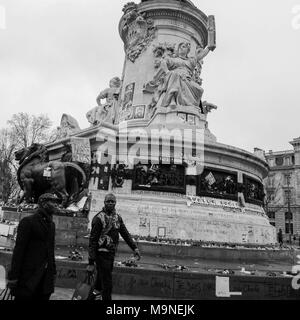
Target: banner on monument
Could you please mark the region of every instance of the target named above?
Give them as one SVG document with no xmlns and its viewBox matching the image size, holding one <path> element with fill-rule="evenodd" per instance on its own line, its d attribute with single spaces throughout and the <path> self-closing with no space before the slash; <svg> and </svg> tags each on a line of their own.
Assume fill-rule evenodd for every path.
<svg viewBox="0 0 300 320">
<path fill-rule="evenodd" d="M 211 16 L 208 16 L 208 47 L 210 47 L 212 51 L 215 50 L 216 46 L 216 32 L 215 17 L 213 15 L 209 15 Z"/>
<path fill-rule="evenodd" d="M 91 153 L 90 142 L 88 138 L 78 138 L 72 137 L 71 139 L 72 153 L 72 161 L 77 162 L 86 163 L 90 164 L 91 162 Z"/>
</svg>

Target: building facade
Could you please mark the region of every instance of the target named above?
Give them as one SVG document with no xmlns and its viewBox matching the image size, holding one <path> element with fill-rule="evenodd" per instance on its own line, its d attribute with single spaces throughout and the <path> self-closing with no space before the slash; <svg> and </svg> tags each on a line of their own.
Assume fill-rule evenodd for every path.
<svg viewBox="0 0 300 320">
<path fill-rule="evenodd" d="M 274 152 L 271 150 L 265 154 L 266 159 L 270 168 L 269 176 L 265 179 L 266 195 L 266 210 L 272 225 L 276 227 L 277 232 L 281 229 L 286 240 L 289 240 L 289 232 L 292 236 L 296 235 L 298 240 L 300 233 L 300 136 L 289 143 L 293 146 L 293 149 L 284 151 Z"/>
</svg>

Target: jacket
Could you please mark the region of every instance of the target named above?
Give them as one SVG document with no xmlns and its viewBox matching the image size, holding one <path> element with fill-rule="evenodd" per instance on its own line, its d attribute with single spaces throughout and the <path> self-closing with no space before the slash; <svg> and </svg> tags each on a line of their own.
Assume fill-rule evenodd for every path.
<svg viewBox="0 0 300 320">
<path fill-rule="evenodd" d="M 18 280 L 15 292 L 17 294 L 33 294 L 43 278 L 42 289 L 42 294 L 49 294 L 54 292 L 54 281 L 56 273 L 55 254 L 54 256 L 55 246 L 55 225 L 51 218 L 40 208 L 36 213 L 30 216 L 24 217 L 20 222 L 17 231 L 17 236 L 15 246 L 13 252 L 10 269 L 8 273 L 8 278 L 11 280 Z"/>
<path fill-rule="evenodd" d="M 136 250 L 137 246 L 133 240 L 126 227 L 121 216 L 114 211 L 110 216 L 105 211 L 105 207 L 92 219 L 92 226 L 89 241 L 89 264 L 93 264 L 96 260 L 97 254 L 100 252 L 107 252 L 114 256 L 117 250 L 119 241 L 119 233 L 124 240 L 132 250 Z"/>
</svg>

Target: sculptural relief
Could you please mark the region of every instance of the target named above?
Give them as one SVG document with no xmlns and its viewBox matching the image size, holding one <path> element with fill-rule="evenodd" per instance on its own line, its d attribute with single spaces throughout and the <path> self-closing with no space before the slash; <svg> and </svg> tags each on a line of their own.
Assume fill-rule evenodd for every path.
<svg viewBox="0 0 300 320">
<path fill-rule="evenodd" d="M 145 50 L 152 40 L 154 39 L 155 33 L 154 21 L 151 19 L 146 19 L 144 14 L 140 14 L 137 10 L 137 5 L 132 2 L 125 5 L 124 10 L 124 20 L 125 22 L 122 30 L 123 36 L 125 40 L 125 47 L 127 56 L 130 61 L 133 62 L 137 59 L 143 50 Z"/>
<path fill-rule="evenodd" d="M 153 52 L 154 58 L 154 68 L 157 70 L 152 80 L 144 85 L 143 92 L 153 94 L 152 100 L 149 106 L 149 118 L 152 118 L 156 110 L 156 106 L 162 93 L 164 81 L 166 75 L 168 71 L 166 64 L 162 63 L 163 57 L 174 57 L 175 49 L 175 44 L 166 43 L 162 43 L 157 46 L 154 46 Z"/>
<path fill-rule="evenodd" d="M 237 176 L 223 171 L 205 169 L 199 179 L 198 190 L 198 195 L 205 196 L 212 196 L 216 198 L 221 198 L 230 199 L 231 197 L 235 198 L 237 195 Z"/>
<path fill-rule="evenodd" d="M 77 132 L 81 130 L 79 126 L 78 121 L 70 115 L 66 114 L 63 114 L 61 120 L 60 125 L 61 126 L 57 127 L 57 135 L 56 139 L 62 139 L 68 137 L 72 134 Z"/>
<path fill-rule="evenodd" d="M 154 66 L 157 70 L 152 81 L 149 82 L 144 85 L 144 93 L 152 93 L 153 97 L 149 107 L 150 119 L 154 115 L 158 107 L 170 107 L 175 110 L 177 106 L 193 106 L 198 107 L 201 113 L 207 113 L 205 108 L 202 107 L 201 101 L 203 93 L 201 75 L 203 59 L 213 48 L 207 47 L 203 49 L 200 45 L 196 50 L 195 57 L 189 57 L 190 47 L 191 47 L 190 43 L 181 42 L 177 47 L 177 51 L 175 53 L 175 44 L 160 44 L 156 46 L 153 52 L 155 57 L 154 62 Z M 207 104 L 209 111 L 213 108 L 213 104 Z"/>
<path fill-rule="evenodd" d="M 176 192 L 181 193 L 185 191 L 185 171 L 184 166 L 180 165 L 176 165 L 152 164 L 145 165 L 145 164 L 138 163 L 134 168 L 133 183 L 133 190 L 152 190 L 172 192 Z"/>
<path fill-rule="evenodd" d="M 133 118 L 133 100 L 135 88 L 135 83 L 131 83 L 127 85 L 126 84 L 124 96 L 120 112 L 120 122 L 124 120 L 129 120 Z"/>
<path fill-rule="evenodd" d="M 120 90 L 121 82 L 120 78 L 115 77 L 110 80 L 109 86 L 110 87 L 102 91 L 101 91 L 96 100 L 98 105 L 88 112 L 86 115 L 87 120 L 93 125 L 98 125 L 102 122 L 105 122 L 114 124 L 116 115 L 116 106 L 118 99 Z M 103 105 L 101 102 L 102 99 L 106 99 L 106 101 Z"/>
</svg>

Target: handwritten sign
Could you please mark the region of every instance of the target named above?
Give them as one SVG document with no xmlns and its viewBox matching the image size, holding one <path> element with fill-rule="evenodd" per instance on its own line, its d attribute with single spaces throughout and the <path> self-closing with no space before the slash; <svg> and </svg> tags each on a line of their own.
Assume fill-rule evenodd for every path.
<svg viewBox="0 0 300 320">
<path fill-rule="evenodd" d="M 219 297 L 229 298 L 234 295 L 242 295 L 242 293 L 240 292 L 230 292 L 230 278 L 228 277 L 221 277 L 217 276 L 216 279 L 216 296 Z"/>
<path fill-rule="evenodd" d="M 91 162 L 91 152 L 90 143 L 89 139 L 85 138 L 71 138 L 72 154 L 72 161 L 77 162 L 86 163 L 90 164 Z"/>
<path fill-rule="evenodd" d="M 233 208 L 237 209 L 241 209 L 237 202 L 236 202 L 229 200 L 222 200 L 218 199 L 201 197 L 195 196 L 187 196 L 187 205 L 190 206 L 193 204 L 204 205 L 209 205 L 225 207 Z"/>
</svg>

